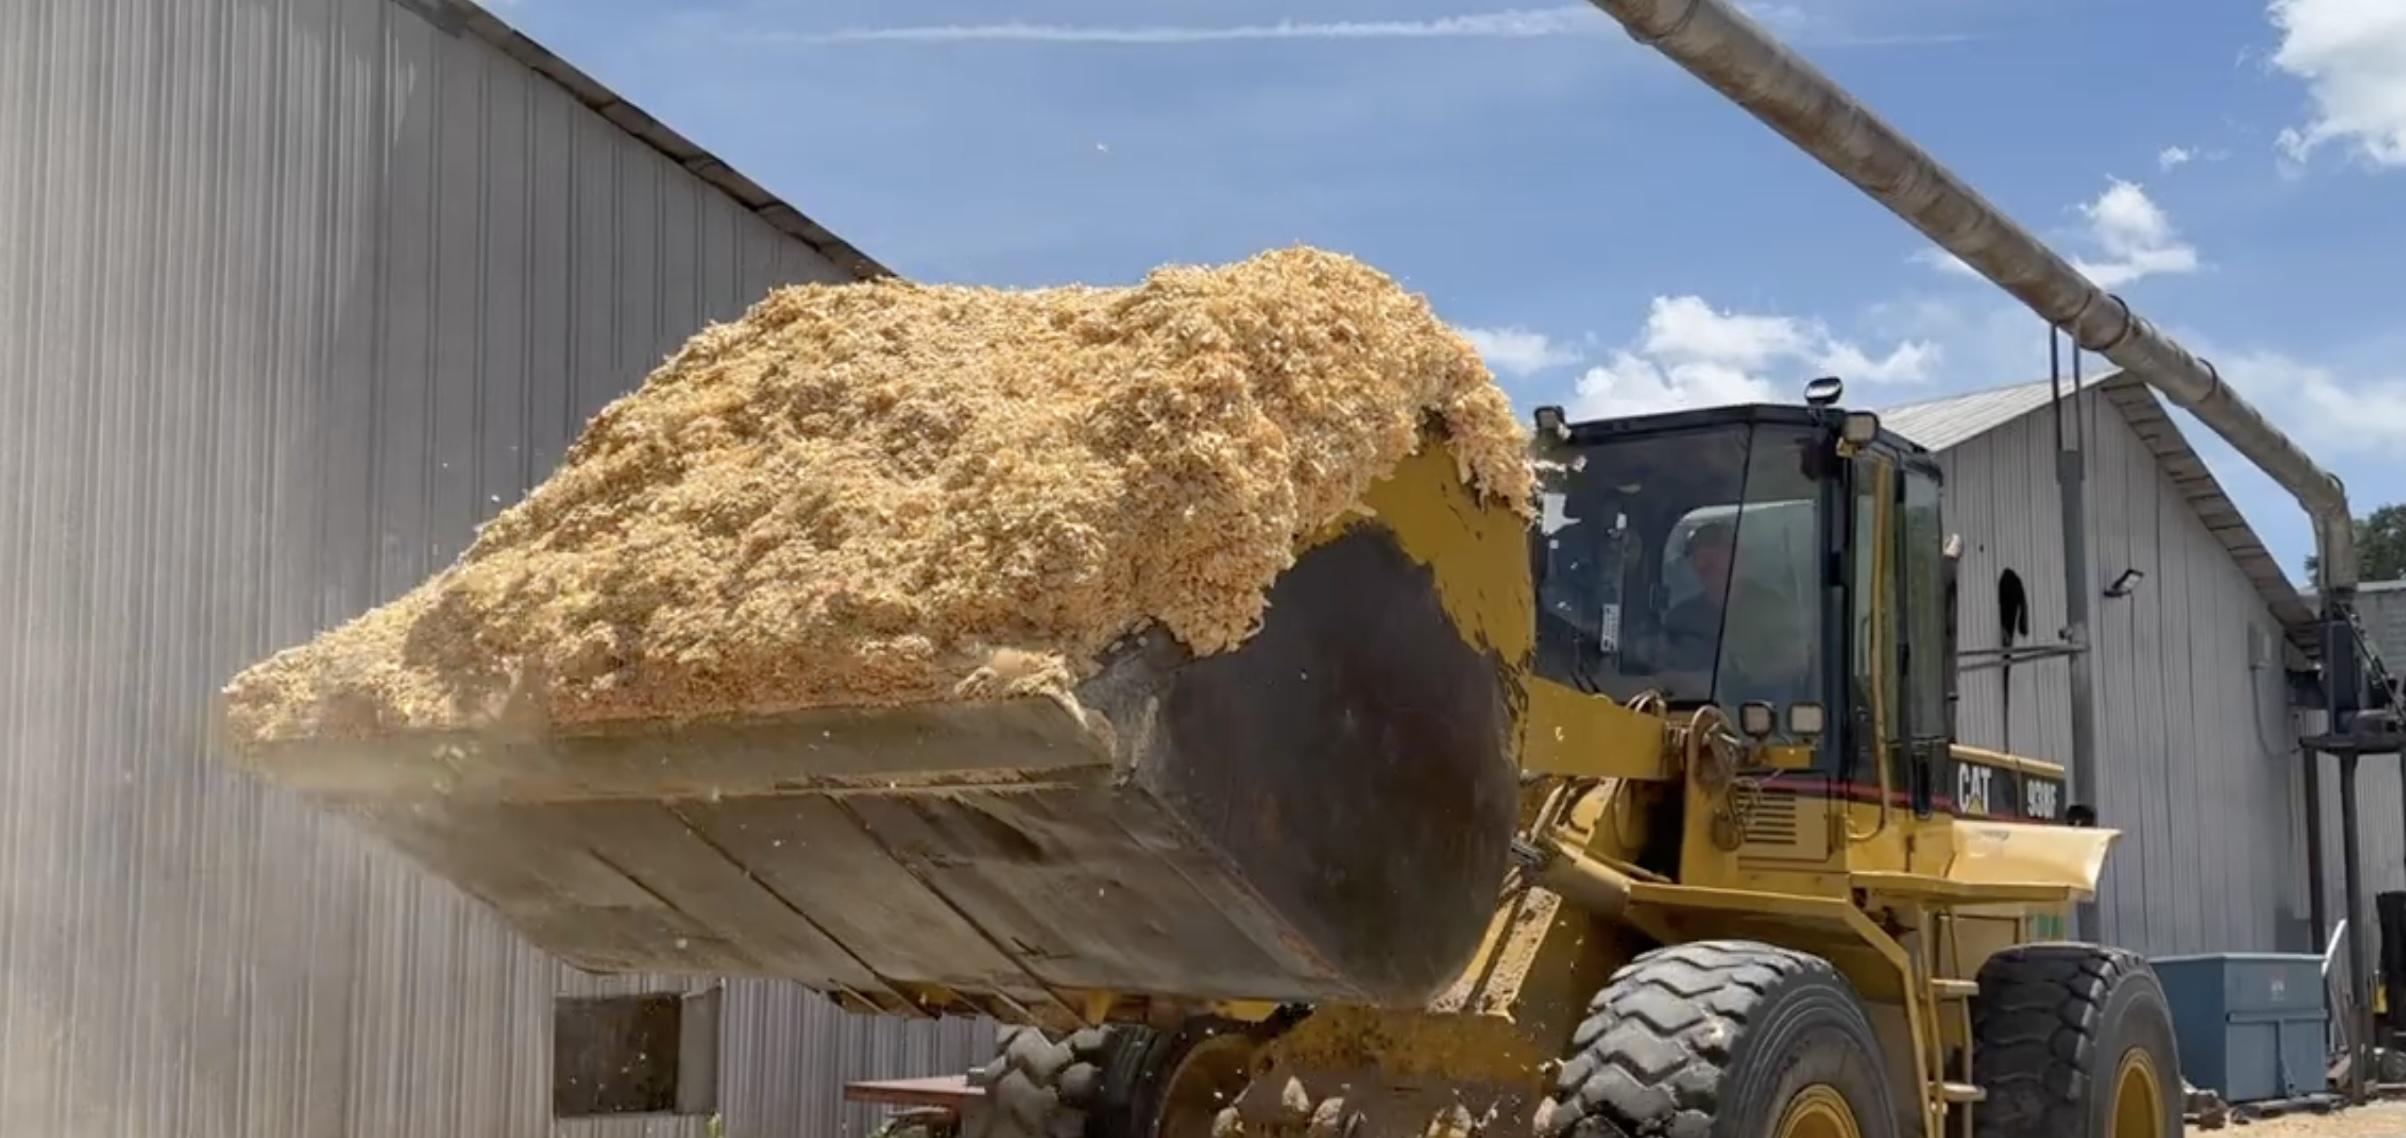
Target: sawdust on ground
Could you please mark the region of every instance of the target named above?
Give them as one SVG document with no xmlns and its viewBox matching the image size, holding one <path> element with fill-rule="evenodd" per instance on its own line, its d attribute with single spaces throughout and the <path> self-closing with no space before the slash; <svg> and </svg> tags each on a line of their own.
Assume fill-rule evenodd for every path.
<svg viewBox="0 0 2406 1138">
<path fill-rule="evenodd" d="M 240 746 L 510 723 L 548 726 L 980 697 L 1062 687 L 1116 639 L 1155 621 L 1200 654 L 1230 649 L 1258 626 L 1271 580 L 1291 563 L 1298 538 L 1338 520 L 1438 422 L 1471 483 L 1517 505 L 1530 492 L 1523 431 L 1473 349 L 1388 277 L 1342 255 L 1295 247 L 1220 268 L 1165 267 L 1133 287 L 1013 291 L 882 282 L 779 289 L 735 323 L 709 327 L 588 426 L 551 478 L 488 524 L 458 562 L 398 600 L 239 674 L 226 689 L 228 735 Z"/>
<path fill-rule="evenodd" d="M 2244 1123 L 2233 1122 L 2218 1132 L 2233 1138 L 2406 1138 L 2406 1102 L 2382 1101 L 2323 1114 L 2302 1112 Z M 2202 1131 L 2192 1125 L 2188 1131 L 2194 1135 Z"/>
</svg>

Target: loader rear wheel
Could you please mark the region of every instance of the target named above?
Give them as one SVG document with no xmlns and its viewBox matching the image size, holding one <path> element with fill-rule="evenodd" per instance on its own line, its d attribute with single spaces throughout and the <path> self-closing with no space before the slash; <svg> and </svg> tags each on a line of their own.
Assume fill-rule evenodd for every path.
<svg viewBox="0 0 2406 1138">
<path fill-rule="evenodd" d="M 1108 1112 L 1104 1092 L 1107 1074 L 1120 1054 L 1143 1045 L 1144 1029 L 1118 1026 L 1085 1029 L 1055 1041 L 1034 1027 L 1004 1026 L 998 1033 L 996 1058 L 971 1072 L 970 1081 L 984 1090 L 985 1101 L 965 1127 L 962 1138 L 1086 1138 L 1091 1116 Z"/>
<path fill-rule="evenodd" d="M 1826 960 L 1753 941 L 1708 941 L 1654 950 L 1621 969 L 1591 1003 L 1589 1016 L 1574 1031 L 1572 1052 L 1556 1073 L 1554 1092 L 1537 1114 L 1540 1136 L 1557 1138 L 1896 1138 L 1898 1117 L 1873 1029 L 1857 995 Z"/>
<path fill-rule="evenodd" d="M 1030 1027 L 1005 1027 L 999 1036 L 997 1059 L 972 1074 L 972 1081 L 984 1088 L 988 1099 L 980 1118 L 961 1138 L 1210 1138 L 1212 1121 L 1248 1080 L 1258 1040 L 1241 1025 L 1199 1017 L 1171 1032 L 1124 1024 L 1085 1029 L 1057 1041 Z"/>
<path fill-rule="evenodd" d="M 1974 1012 L 1973 1072 L 1988 1098 L 1974 1113 L 1977 1138 L 2177 1138 L 2184 1128 L 2180 1076 L 2170 1013 L 2161 986 L 2143 958 L 2123 950 L 2084 944 L 2042 944 L 2011 948 L 1994 956 L 1980 969 Z"/>
</svg>

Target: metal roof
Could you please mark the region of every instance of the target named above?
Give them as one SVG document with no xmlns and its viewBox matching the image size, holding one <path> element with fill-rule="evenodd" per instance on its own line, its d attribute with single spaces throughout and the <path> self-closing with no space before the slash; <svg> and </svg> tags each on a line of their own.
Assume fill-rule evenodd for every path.
<svg viewBox="0 0 2406 1138">
<path fill-rule="evenodd" d="M 2047 380 L 1971 392 L 1880 410 L 1881 425 L 1934 451 L 1950 448 L 2048 406 L 2052 387 Z M 2083 378 L 2082 389 L 2094 390 L 2115 372 Z"/>
<path fill-rule="evenodd" d="M 2122 415 L 2208 530 L 2226 549 L 2284 629 L 2291 644 L 2311 659 L 2319 651 L 2312 625 L 2316 614 L 2186 439 L 2156 394 L 2134 377 L 2117 371 L 2083 379 L 2082 390 L 2094 391 Z M 1947 397 L 1881 411 L 1882 425 L 1935 451 L 1947 449 L 2049 407 L 2052 384 L 2044 380 Z"/>
<path fill-rule="evenodd" d="M 891 270 L 739 172 L 713 154 L 673 130 L 471 0 L 393 0 L 425 17 L 443 31 L 472 35 L 567 90 L 577 100 L 629 134 L 669 157 L 696 177 L 729 195 L 772 227 L 799 240 L 859 280 L 894 276 Z"/>
</svg>

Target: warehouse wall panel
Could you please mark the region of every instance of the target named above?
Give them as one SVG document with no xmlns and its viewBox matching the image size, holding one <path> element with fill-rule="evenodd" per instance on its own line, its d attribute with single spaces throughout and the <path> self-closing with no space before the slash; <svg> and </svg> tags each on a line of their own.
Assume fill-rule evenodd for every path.
<svg viewBox="0 0 2406 1138">
<path fill-rule="evenodd" d="M 2287 931 L 2305 915 L 2301 805 L 2295 789 L 2297 729 L 2288 711 L 2278 625 L 2224 546 L 2210 534 L 2154 454 L 2106 399 L 2094 392 L 2081 395 L 2067 431 L 2086 430 L 2094 690 L 2097 710 L 2101 823 L 2124 831 L 2110 858 L 2099 904 L 2107 939 L 2152 953 L 2267 950 L 2294 946 Z M 1958 620 L 1965 649 L 1999 647 L 1997 580 L 2006 568 L 2017 571 L 2030 595 L 2030 637 L 2057 641 L 2066 620 L 2053 421 L 2043 408 L 1944 450 L 1950 525 L 1965 538 Z M 1965 741 L 2069 762 L 2069 661 L 2058 659 L 1967 675 L 1957 714 Z M 2391 817 L 2377 842 L 2367 825 L 2367 848 L 2396 848 L 2395 771 L 2383 791 L 2368 760 L 2364 793 L 2386 793 Z M 2128 568 L 2146 574 L 2127 597 L 2104 597 L 2104 589 Z M 2406 879 L 2406 854 L 2397 854 L 2396 874 Z M 2003 705 L 2011 682 L 2011 720 Z"/>
<path fill-rule="evenodd" d="M 824 257 L 480 38 L 440 28 L 391 0 L 21 0 L 0 6 L 0 480 L 0 961 L 0 1111 L 10 1133 L 251 1136 L 518 1135 L 549 1132 L 548 1023 L 553 994 L 693 983 L 576 975 L 523 944 L 481 908 L 329 818 L 227 773 L 211 750 L 212 693 L 241 665 L 390 598 L 459 554 L 480 522 L 548 473 L 575 430 L 706 319 L 732 317 L 773 283 L 844 276 Z M 852 1020 L 792 987 L 748 979 L 728 985 L 726 1126 L 732 1135 L 839 1135 L 868 1121 L 836 1100 L 838 1077 L 958 1069 L 976 1057 L 977 1027 Z M 575 1134 L 700 1133 L 693 1119 L 558 1126 Z"/>
<path fill-rule="evenodd" d="M 2369 756 L 2359 761 L 2358 784 L 2366 922 L 2372 921 L 2372 897 L 2379 892 L 2406 889 L 2406 809 L 2406 800 L 2401 799 L 2399 760 L 2389 756 Z M 2406 582 L 2382 581 L 2361 584 L 2357 599 L 2359 619 L 2392 676 L 2406 675 Z M 2341 842 L 2338 818 L 2340 763 L 2335 759 L 2323 758 L 2324 793 L 2327 823 L 2326 852 L 2329 866 L 2340 866 Z M 2343 884 L 2335 868 L 2327 885 L 2329 912 L 2344 913 Z"/>
</svg>

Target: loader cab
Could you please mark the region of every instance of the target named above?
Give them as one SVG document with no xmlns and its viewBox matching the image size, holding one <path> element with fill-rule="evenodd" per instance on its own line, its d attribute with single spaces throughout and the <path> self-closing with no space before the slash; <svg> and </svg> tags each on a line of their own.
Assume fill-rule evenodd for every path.
<svg viewBox="0 0 2406 1138">
<path fill-rule="evenodd" d="M 1531 547 L 1538 605 L 1537 668 L 1546 678 L 1621 703 L 1652 693 L 1676 713 L 1712 704 L 1785 756 L 1858 791 L 1879 788 L 1879 763 L 1889 765 L 1889 791 L 1926 813 L 1951 740 L 1951 622 L 1937 464 L 1921 447 L 1879 428 L 1876 416 L 1841 411 L 1831 390 L 1808 406 L 1750 405 L 1577 423 L 1541 410 L 1535 455 L 1540 509 Z"/>
</svg>

